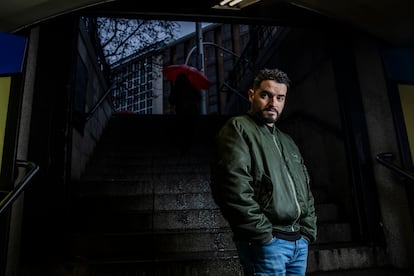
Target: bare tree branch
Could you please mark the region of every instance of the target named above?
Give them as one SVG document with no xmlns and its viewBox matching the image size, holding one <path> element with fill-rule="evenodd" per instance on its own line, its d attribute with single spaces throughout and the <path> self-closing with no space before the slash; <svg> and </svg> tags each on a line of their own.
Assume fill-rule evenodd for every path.
<svg viewBox="0 0 414 276">
<path fill-rule="evenodd" d="M 117 61 L 130 55 L 144 48 L 162 41 L 169 41 L 177 37 L 179 28 L 179 24 L 174 21 L 144 20 L 136 19 L 114 18 L 107 18 L 99 17 L 97 20 L 97 27 L 98 35 L 105 58 L 109 65 Z"/>
</svg>

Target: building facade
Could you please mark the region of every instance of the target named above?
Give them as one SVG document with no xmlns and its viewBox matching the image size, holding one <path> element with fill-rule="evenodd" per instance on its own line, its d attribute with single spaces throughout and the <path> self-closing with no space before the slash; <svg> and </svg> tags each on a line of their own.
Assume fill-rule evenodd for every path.
<svg viewBox="0 0 414 276">
<path fill-rule="evenodd" d="M 125 60 L 120 61 L 112 70 L 111 73 L 112 82 L 114 85 L 112 92 L 112 99 L 115 112 L 131 112 L 139 114 L 162 114 L 162 93 L 161 69 L 159 65 L 160 59 L 156 52 L 152 51 L 143 55 L 134 55 Z"/>
<path fill-rule="evenodd" d="M 185 64 L 199 68 L 198 62 L 200 55 L 197 50 L 197 37 L 195 32 L 190 34 L 168 45 L 158 44 L 148 49 L 132 55 L 118 62 L 111 70 L 111 76 L 113 85 L 112 98 L 115 112 L 130 112 L 138 114 L 174 114 L 174 109 L 168 101 L 173 82 L 162 75 L 162 67 L 174 64 Z M 203 29 L 203 48 L 204 72 L 212 84 L 208 90 L 202 91 L 207 114 L 214 114 L 221 113 L 221 107 L 226 99 L 222 92 L 223 83 L 227 81 L 230 74 L 248 44 L 250 34 L 248 25 L 228 24 L 211 24 Z"/>
</svg>

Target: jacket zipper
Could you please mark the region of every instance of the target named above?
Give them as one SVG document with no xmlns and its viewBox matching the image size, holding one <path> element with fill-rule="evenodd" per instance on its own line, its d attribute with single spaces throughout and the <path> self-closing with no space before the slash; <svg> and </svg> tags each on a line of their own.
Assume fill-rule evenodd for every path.
<svg viewBox="0 0 414 276">
<path fill-rule="evenodd" d="M 291 230 L 294 231 L 294 224 L 299 220 L 301 212 L 300 206 L 297 198 L 297 194 L 295 186 L 289 170 L 286 163 L 285 159 L 278 144 L 275 139 L 275 137 L 276 136 L 272 135 L 273 141 L 284 163 L 284 165 L 288 175 L 288 179 L 290 184 L 293 191 L 295 204 L 297 208 L 298 212 L 297 218 L 294 220 L 291 226 Z"/>
</svg>

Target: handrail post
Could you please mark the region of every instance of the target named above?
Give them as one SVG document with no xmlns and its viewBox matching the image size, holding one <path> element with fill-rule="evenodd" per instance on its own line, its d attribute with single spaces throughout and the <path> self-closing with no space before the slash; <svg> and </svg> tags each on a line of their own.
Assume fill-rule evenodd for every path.
<svg viewBox="0 0 414 276">
<path fill-rule="evenodd" d="M 0 216 L 4 211 L 4 210 L 8 208 L 21 193 L 25 188 L 32 178 L 38 171 L 39 170 L 39 166 L 31 162 L 19 160 L 16 160 L 16 165 L 20 167 L 30 168 L 30 171 L 27 173 L 22 181 L 0 201 Z"/>
<path fill-rule="evenodd" d="M 199 70 L 203 73 L 205 73 L 204 51 L 203 48 L 203 38 L 202 27 L 201 22 L 196 22 L 197 45 L 198 59 L 198 64 Z M 206 92 L 203 90 L 201 94 L 201 109 L 200 111 L 203 116 L 207 113 L 207 109 Z"/>
<path fill-rule="evenodd" d="M 113 89 L 116 83 L 114 82 L 105 92 L 103 95 L 97 102 L 90 111 L 86 114 L 85 119 L 86 121 L 90 119 L 91 117 L 95 112 L 101 104 L 107 97 Z"/>
<path fill-rule="evenodd" d="M 414 181 L 414 174 L 399 167 L 387 160 L 393 158 L 393 154 L 389 152 L 387 152 L 383 153 L 377 154 L 376 159 L 379 163 L 385 166 L 395 172 L 407 178 L 412 181 Z"/>
</svg>

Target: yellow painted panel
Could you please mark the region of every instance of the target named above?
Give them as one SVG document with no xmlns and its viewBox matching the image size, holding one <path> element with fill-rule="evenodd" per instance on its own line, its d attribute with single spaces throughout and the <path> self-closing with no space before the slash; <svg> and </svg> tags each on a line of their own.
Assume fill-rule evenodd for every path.
<svg viewBox="0 0 414 276">
<path fill-rule="evenodd" d="M 0 168 L 1 170 L 3 152 L 4 144 L 5 131 L 7 115 L 10 91 L 11 77 L 0 77 Z"/>
<path fill-rule="evenodd" d="M 400 98 L 403 111 L 403 114 L 407 133 L 409 141 L 410 148 L 412 160 L 414 160 L 414 86 L 412 85 L 399 85 Z"/>
</svg>

